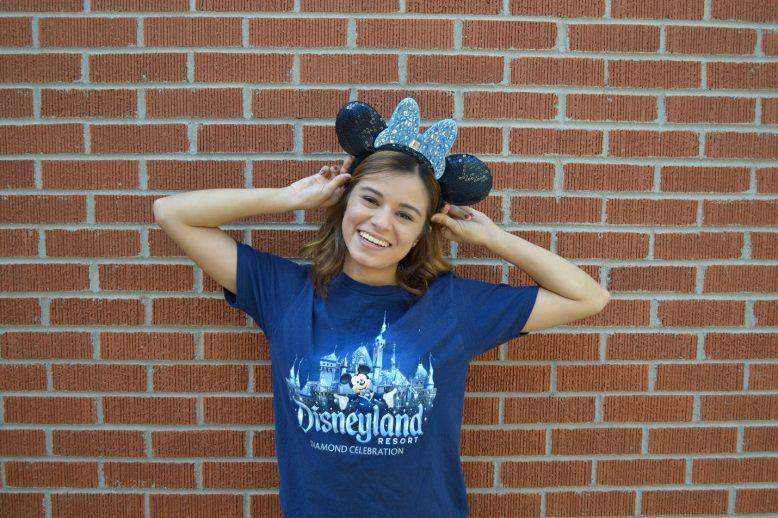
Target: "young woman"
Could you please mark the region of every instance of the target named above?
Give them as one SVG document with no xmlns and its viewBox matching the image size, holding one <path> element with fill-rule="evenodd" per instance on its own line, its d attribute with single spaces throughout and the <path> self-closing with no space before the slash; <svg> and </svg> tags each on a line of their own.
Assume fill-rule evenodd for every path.
<svg viewBox="0 0 778 518">
<path fill-rule="evenodd" d="M 268 337 L 272 368 L 273 405 L 282 512 L 288 517 L 397 516 L 467 517 L 469 510 L 459 452 L 466 376 L 470 360 L 491 348 L 532 331 L 570 322 L 599 312 L 608 301 L 608 293 L 578 267 L 546 250 L 506 232 L 478 210 L 441 202 L 440 184 L 411 154 L 383 149 L 366 157 L 351 171 L 353 157 L 280 189 L 220 189 L 183 193 L 158 200 L 154 206 L 155 220 L 204 271 L 223 286 L 226 303 L 249 314 Z M 217 226 L 252 215 L 326 207 L 326 217 L 315 240 L 302 249 L 311 264 L 300 264 L 235 241 Z M 517 287 L 456 277 L 444 256 L 444 239 L 483 246 L 527 272 L 539 285 Z"/>
</svg>

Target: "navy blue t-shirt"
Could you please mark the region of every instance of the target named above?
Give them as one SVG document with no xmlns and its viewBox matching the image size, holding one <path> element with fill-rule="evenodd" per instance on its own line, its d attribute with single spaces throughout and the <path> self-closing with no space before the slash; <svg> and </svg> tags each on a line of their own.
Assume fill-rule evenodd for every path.
<svg viewBox="0 0 778 518">
<path fill-rule="evenodd" d="M 281 509 L 286 517 L 315 517 L 370 516 L 393 517 L 428 516 L 467 517 L 469 510 L 460 456 L 460 441 L 466 377 L 470 360 L 481 353 L 520 335 L 536 301 L 538 285 L 516 287 L 460 278 L 450 272 L 437 277 L 423 297 L 417 297 L 394 285 L 375 286 L 358 282 L 342 272 L 328 285 L 328 298 L 315 295 L 308 265 L 302 265 L 238 242 L 237 295 L 224 288 L 225 302 L 248 313 L 267 336 L 270 352 Z"/>
</svg>

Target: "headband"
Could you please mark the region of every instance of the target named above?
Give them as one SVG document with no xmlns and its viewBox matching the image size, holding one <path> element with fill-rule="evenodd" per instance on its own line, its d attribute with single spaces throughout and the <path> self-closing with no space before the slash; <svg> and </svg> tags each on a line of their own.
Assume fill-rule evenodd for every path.
<svg viewBox="0 0 778 518">
<path fill-rule="evenodd" d="M 378 151 L 387 150 L 402 151 L 417 160 L 425 170 L 430 172 L 440 185 L 442 201 L 457 205 L 472 205 L 486 198 L 492 188 L 492 176 L 487 166 L 475 156 L 467 154 L 447 155 L 453 145 L 457 135 L 457 123 L 452 119 L 444 119 L 435 123 L 425 131 L 423 135 L 419 133 L 421 116 L 418 104 L 413 98 L 407 97 L 399 102 L 387 124 L 377 111 L 367 103 L 356 101 L 349 102 L 340 109 L 336 118 L 336 132 L 341 146 L 346 152 L 355 157 L 352 167 L 352 172 L 362 160 Z"/>
</svg>

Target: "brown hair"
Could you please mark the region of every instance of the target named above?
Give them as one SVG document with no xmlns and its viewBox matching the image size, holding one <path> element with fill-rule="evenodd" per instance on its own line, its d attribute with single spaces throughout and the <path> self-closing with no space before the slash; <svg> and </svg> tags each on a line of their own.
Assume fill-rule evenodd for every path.
<svg viewBox="0 0 778 518">
<path fill-rule="evenodd" d="M 442 228 L 431 224 L 430 219 L 440 202 L 440 187 L 432 173 L 422 168 L 418 161 L 404 152 L 391 150 L 382 150 L 369 155 L 351 172 L 352 178 L 346 185 L 342 196 L 335 204 L 327 208 L 324 222 L 319 229 L 315 238 L 301 247 L 300 256 L 313 259 L 312 275 L 315 291 L 322 297 L 326 297 L 328 283 L 342 271 L 347 251 L 342 232 L 342 222 L 348 201 L 353 190 L 360 181 L 372 175 L 391 171 L 403 174 L 415 174 L 420 178 L 425 186 L 429 202 L 424 224 L 424 229 L 417 243 L 399 263 L 397 270 L 397 280 L 399 286 L 414 295 L 421 296 L 426 292 L 429 284 L 441 274 L 452 270 L 451 264 L 443 257 Z"/>
</svg>

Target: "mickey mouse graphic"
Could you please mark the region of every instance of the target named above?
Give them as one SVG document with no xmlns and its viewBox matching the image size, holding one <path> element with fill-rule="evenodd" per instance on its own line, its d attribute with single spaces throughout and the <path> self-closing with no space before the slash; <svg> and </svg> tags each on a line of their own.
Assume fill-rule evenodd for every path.
<svg viewBox="0 0 778 518">
<path fill-rule="evenodd" d="M 358 368 L 358 373 L 353 376 L 348 373 L 344 373 L 341 377 L 341 383 L 349 383 L 358 401 L 357 410 L 368 412 L 372 411 L 373 406 L 380 403 L 373 386 L 372 381 L 368 375 L 372 371 L 368 365 L 360 364 Z M 394 399 L 397 389 L 396 387 L 384 394 L 382 398 L 389 408 L 394 408 Z M 352 395 L 334 394 L 341 410 L 345 410 Z"/>
</svg>

